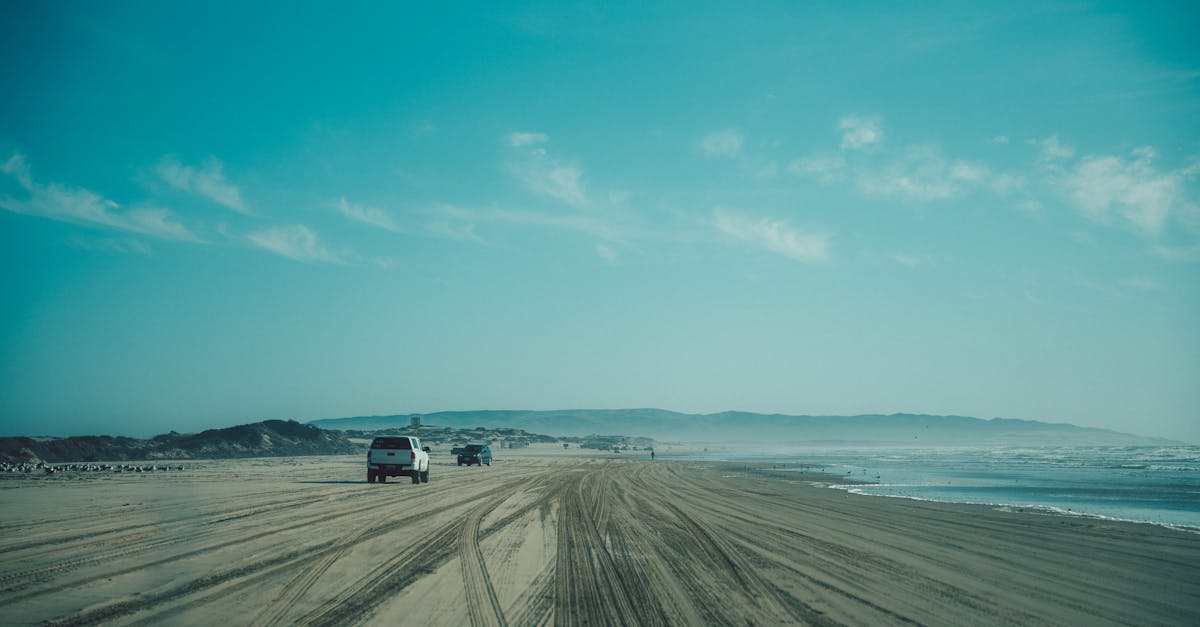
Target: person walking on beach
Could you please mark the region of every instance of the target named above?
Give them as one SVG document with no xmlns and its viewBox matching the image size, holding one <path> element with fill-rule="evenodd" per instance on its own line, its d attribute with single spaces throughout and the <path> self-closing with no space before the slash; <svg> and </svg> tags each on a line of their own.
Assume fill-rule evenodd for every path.
<svg viewBox="0 0 1200 627">
<path fill-rule="evenodd" d="M 653 449 L 651 449 L 651 460 L 654 461 L 655 457 L 655 453 Z"/>
</svg>

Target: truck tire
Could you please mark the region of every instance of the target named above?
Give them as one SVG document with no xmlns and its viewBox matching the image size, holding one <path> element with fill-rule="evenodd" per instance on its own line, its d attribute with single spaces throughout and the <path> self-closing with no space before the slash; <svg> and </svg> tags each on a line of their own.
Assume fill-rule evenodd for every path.
<svg viewBox="0 0 1200 627">
<path fill-rule="evenodd" d="M 372 484 L 376 482 L 376 474 L 372 471 L 368 471 L 367 476 L 367 482 Z"/>
<path fill-rule="evenodd" d="M 423 483 L 429 483 L 429 472 L 428 468 L 420 473 L 420 481 Z"/>
<path fill-rule="evenodd" d="M 420 484 L 420 475 L 419 471 L 414 468 L 410 473 L 411 478 L 413 484 Z"/>
<path fill-rule="evenodd" d="M 386 483 L 387 476 L 386 473 L 380 473 L 377 475 L 380 483 Z"/>
</svg>

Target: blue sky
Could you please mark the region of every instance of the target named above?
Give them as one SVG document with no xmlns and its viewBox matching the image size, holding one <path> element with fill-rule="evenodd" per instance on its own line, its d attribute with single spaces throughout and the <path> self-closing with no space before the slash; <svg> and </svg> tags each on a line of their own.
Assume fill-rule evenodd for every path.
<svg viewBox="0 0 1200 627">
<path fill-rule="evenodd" d="M 808 414 L 919 412 L 1048 420 L 1200 442 L 1200 11 L 1193 3 L 745 3 L 459 5 L 435 9 L 392 3 L 346 7 L 211 2 L 1 3 L 0 26 L 0 433 L 153 435 L 254 421 L 447 410 L 657 407 L 692 412 L 738 410 Z"/>
</svg>

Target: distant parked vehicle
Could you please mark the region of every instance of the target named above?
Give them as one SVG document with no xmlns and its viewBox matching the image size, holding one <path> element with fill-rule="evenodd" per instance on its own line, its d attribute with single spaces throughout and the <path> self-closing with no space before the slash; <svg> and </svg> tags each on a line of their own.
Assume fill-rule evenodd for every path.
<svg viewBox="0 0 1200 627">
<path fill-rule="evenodd" d="M 474 444 L 465 446 L 457 458 L 458 466 L 467 465 L 491 465 L 492 455 L 489 445 L 485 444 Z"/>
<path fill-rule="evenodd" d="M 373 440 L 367 456 L 367 483 L 375 483 L 377 479 L 383 484 L 389 476 L 410 476 L 413 484 L 429 482 L 429 447 L 422 447 L 419 438 L 406 436 L 399 437 L 378 437 Z"/>
</svg>

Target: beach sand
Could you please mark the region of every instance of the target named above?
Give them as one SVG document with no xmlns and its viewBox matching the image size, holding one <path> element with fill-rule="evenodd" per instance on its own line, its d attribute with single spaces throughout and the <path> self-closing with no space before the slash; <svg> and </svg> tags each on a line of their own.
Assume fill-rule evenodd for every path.
<svg viewBox="0 0 1200 627">
<path fill-rule="evenodd" d="M 676 461 L 548 448 L 497 452 L 494 466 L 461 468 L 437 451 L 429 484 L 412 485 L 406 477 L 368 485 L 360 456 L 186 462 L 187 470 L 137 474 L 87 474 L 0 478 L 0 622 L 7 624 L 196 624 L 209 625 L 346 624 L 395 625 L 672 624 L 1074 624 L 1200 625 L 1200 534 L 1154 526 L 1000 508 L 862 496 L 815 486 L 829 477 L 759 470 L 743 465 Z"/>
</svg>

